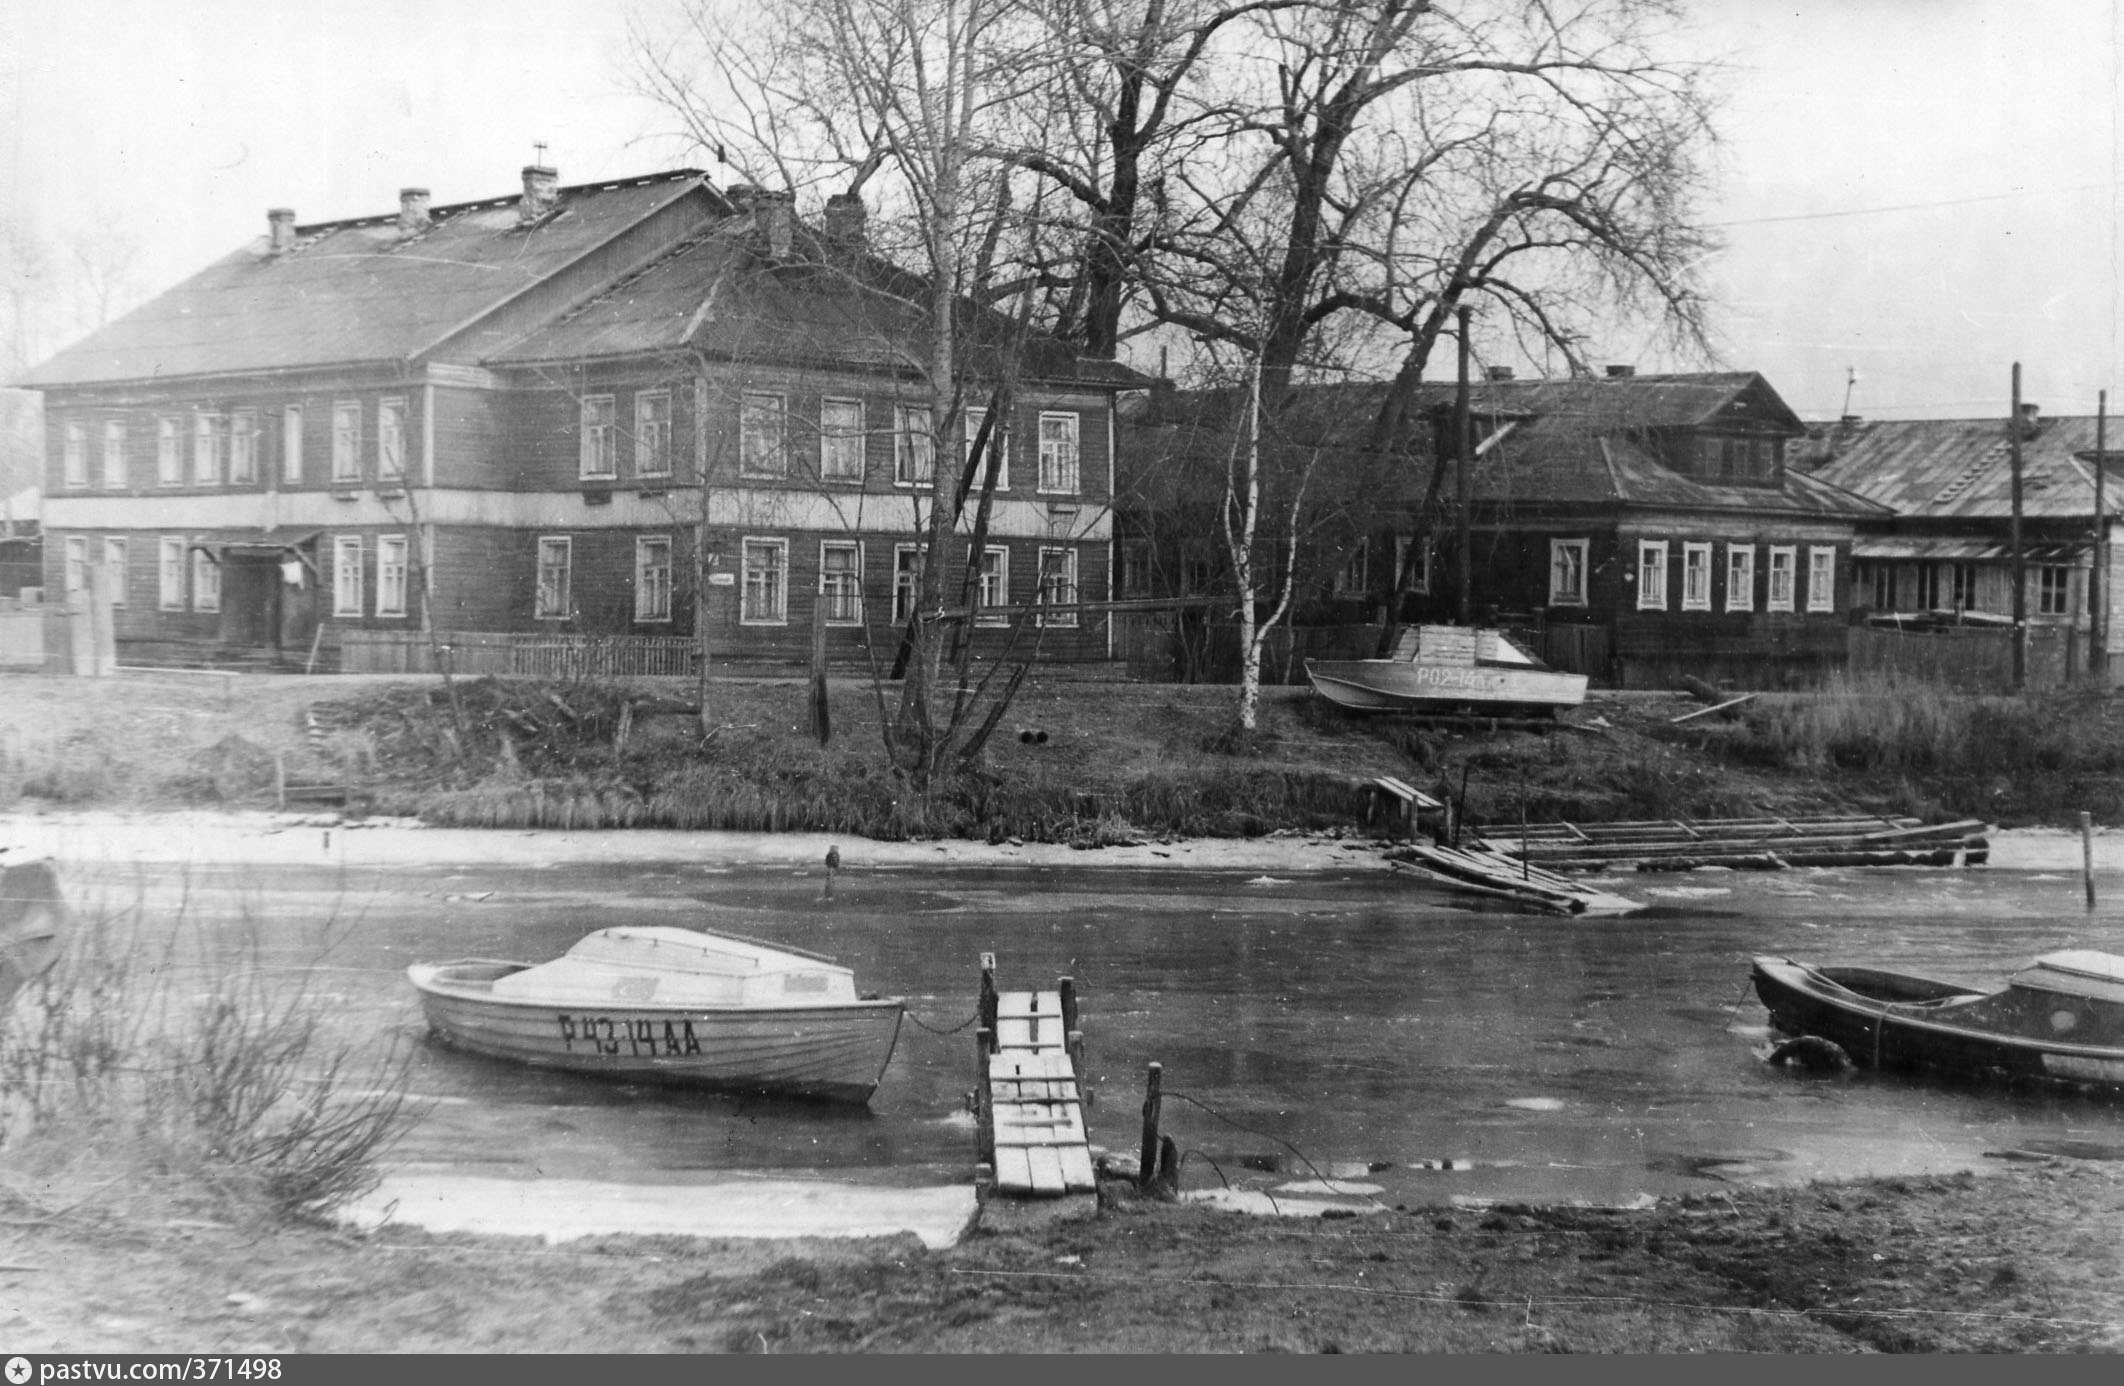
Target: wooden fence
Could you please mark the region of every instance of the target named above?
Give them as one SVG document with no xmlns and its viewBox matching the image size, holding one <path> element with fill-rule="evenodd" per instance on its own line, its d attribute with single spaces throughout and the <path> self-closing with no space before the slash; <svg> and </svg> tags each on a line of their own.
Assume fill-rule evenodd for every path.
<svg viewBox="0 0 2124 1386">
<path fill-rule="evenodd" d="M 1917 632 L 1855 625 L 1849 628 L 1847 668 L 1854 678 L 1900 678 L 1971 690 L 2005 690 L 2012 686 L 2012 633 L 2010 629 L 1962 627 Z M 2084 676 L 2085 645 L 2078 632 L 2054 627 L 2031 627 L 2027 633 L 2026 687 L 2054 689 Z"/>
<path fill-rule="evenodd" d="M 438 646 L 454 674 L 570 678 L 684 675 L 693 672 L 697 642 L 687 637 L 616 636 L 451 632 L 438 636 L 433 644 L 427 636 L 414 632 L 343 630 L 337 634 L 340 673 L 439 673 L 435 657 Z"/>
</svg>

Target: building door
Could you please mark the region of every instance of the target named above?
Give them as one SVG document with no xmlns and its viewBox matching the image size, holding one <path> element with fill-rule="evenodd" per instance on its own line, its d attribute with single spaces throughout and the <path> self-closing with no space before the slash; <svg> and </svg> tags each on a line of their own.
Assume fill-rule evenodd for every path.
<svg viewBox="0 0 2124 1386">
<path fill-rule="evenodd" d="M 273 557 L 224 553 L 221 562 L 221 594 L 220 637 L 223 644 L 245 648 L 260 648 L 275 645 L 280 625 L 280 566 Z"/>
</svg>

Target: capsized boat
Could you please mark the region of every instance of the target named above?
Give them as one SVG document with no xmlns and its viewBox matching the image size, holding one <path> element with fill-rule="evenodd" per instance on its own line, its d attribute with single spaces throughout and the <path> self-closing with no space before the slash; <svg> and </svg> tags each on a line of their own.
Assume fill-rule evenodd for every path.
<svg viewBox="0 0 2124 1386">
<path fill-rule="evenodd" d="M 533 1065 L 628 1080 L 867 1102 L 890 1060 L 904 1012 L 902 999 L 858 997 L 852 971 L 821 955 L 723 933 L 663 926 L 619 926 L 591 932 L 559 958 L 540 964 L 479 959 L 417 964 L 407 969 L 433 1034 L 454 1047 Z"/>
<path fill-rule="evenodd" d="M 1318 693 L 1341 706 L 1356 710 L 1448 711 L 1466 708 L 1481 712 L 1550 711 L 1583 703 L 1587 676 L 1553 670 L 1498 630 L 1424 624 L 1401 632 L 1390 655 L 1379 659 L 1305 661 L 1306 673 Z"/>
<path fill-rule="evenodd" d="M 2032 1081 L 2056 1085 L 2124 1089 L 2124 957 L 2091 950 L 2068 950 L 2044 954 L 2011 975 L 2005 988 L 1988 992 L 1912 975 L 1860 967 L 1818 967 L 1768 955 L 1753 959 L 1753 983 L 1776 1029 L 1791 1035 L 1821 1037 L 1839 1045 L 1853 1062 L 1862 1066 L 1927 1068 L 1959 1077 Z"/>
</svg>

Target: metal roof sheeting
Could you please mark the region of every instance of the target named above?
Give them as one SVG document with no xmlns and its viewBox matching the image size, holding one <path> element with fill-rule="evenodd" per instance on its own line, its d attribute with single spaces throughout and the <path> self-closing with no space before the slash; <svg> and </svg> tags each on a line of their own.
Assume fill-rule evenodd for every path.
<svg viewBox="0 0 2124 1386">
<path fill-rule="evenodd" d="M 1814 443 L 1830 455 L 1812 468 L 1815 476 L 1885 506 L 1899 515 L 1940 519 L 2002 519 L 2011 515 L 2011 468 L 2006 419 L 1888 420 L 1828 426 Z M 2022 440 L 2023 515 L 2030 518 L 2093 518 L 2093 472 L 2076 454 L 2094 449 L 2096 419 L 2092 416 L 2060 416 L 2042 420 L 2033 436 Z M 2124 506 L 2114 484 L 2105 499 L 2112 512 Z"/>
</svg>

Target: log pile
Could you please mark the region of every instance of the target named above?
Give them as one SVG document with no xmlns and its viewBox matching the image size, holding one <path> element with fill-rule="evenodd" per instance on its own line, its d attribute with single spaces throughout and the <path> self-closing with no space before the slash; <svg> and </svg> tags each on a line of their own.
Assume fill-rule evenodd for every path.
<svg viewBox="0 0 2124 1386">
<path fill-rule="evenodd" d="M 1701 820 L 1652 820 L 1586 825 L 1559 823 L 1532 825 L 1518 832 L 1507 830 L 1481 840 L 1482 847 L 1551 871 L 1635 869 L 1642 871 L 1680 871 L 1709 866 L 1760 870 L 1802 866 L 1929 866 L 1982 865 L 1988 858 L 1988 824 L 1976 819 L 1929 825 L 1910 817 L 1826 816 Z"/>
</svg>

